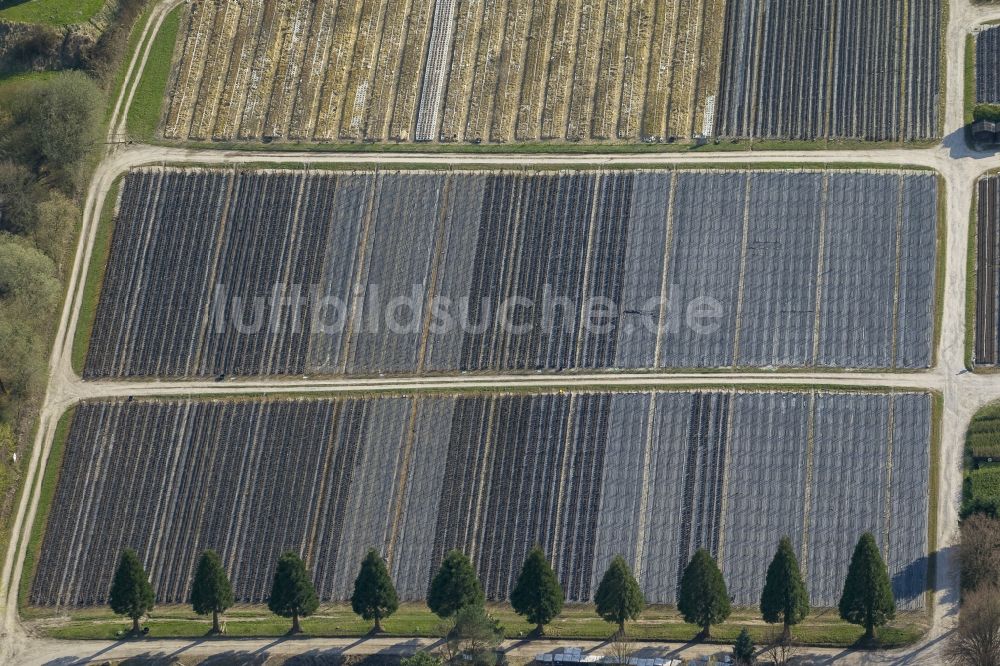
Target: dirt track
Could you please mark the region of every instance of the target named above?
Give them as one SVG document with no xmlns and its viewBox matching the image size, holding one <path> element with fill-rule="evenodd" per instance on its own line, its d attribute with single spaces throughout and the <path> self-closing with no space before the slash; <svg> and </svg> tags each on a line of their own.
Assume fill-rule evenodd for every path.
<svg viewBox="0 0 1000 666">
<path fill-rule="evenodd" d="M 528 386 L 620 385 L 651 386 L 689 385 L 812 384 L 930 389 L 942 393 L 944 403 L 938 503 L 938 559 L 933 628 L 921 643 L 904 651 L 873 654 L 815 650 L 825 663 L 941 663 L 939 639 L 950 630 L 956 619 L 957 579 L 951 562 L 957 527 L 964 431 L 973 413 L 985 403 L 1000 399 L 1000 375 L 975 375 L 964 371 L 966 262 L 969 218 L 975 179 L 987 170 L 1000 168 L 1000 155 L 973 153 L 965 145 L 962 133 L 965 34 L 976 24 L 1000 17 L 1000 8 L 980 8 L 963 0 L 951 3 L 947 39 L 947 92 L 943 143 L 929 149 L 868 149 L 856 151 L 785 151 L 722 153 L 527 155 L 421 153 L 401 154 L 191 150 L 150 146 L 113 147 L 95 173 L 87 194 L 84 222 L 52 356 L 49 385 L 25 480 L 27 491 L 19 504 L 0 582 L 0 599 L 5 599 L 0 660 L 5 663 L 42 663 L 61 658 L 85 659 L 99 652 L 104 659 L 140 653 L 201 655 L 266 648 L 269 641 L 215 641 L 192 647 L 192 641 L 155 641 L 112 647 L 111 643 L 42 641 L 25 636 L 17 617 L 16 602 L 25 549 L 37 507 L 41 478 L 57 421 L 67 407 L 82 399 L 128 395 L 146 396 L 395 390 L 402 388 L 462 388 L 516 384 Z M 335 379 L 252 379 L 222 382 L 82 382 L 71 369 L 72 332 L 77 326 L 85 276 L 104 200 L 117 174 L 139 164 L 233 164 L 247 162 L 313 165 L 320 164 L 377 165 L 381 168 L 419 163 L 464 166 L 536 165 L 541 166 L 651 166 L 725 164 L 752 166 L 763 163 L 841 163 L 931 167 L 945 180 L 947 200 L 946 266 L 942 326 L 936 365 L 930 371 L 914 373 L 800 372 L 790 373 L 570 374 L 558 376 L 471 375 L 455 377 L 361 380 Z M 177 0 L 166 0 L 153 10 L 132 63 L 110 126 L 109 140 L 124 134 L 124 120 L 156 30 Z M 271 655 L 342 649 L 346 641 L 318 640 L 280 643 L 268 648 Z M 367 640 L 365 650 L 382 651 L 392 646 Z M 522 649 L 531 654 L 543 649 L 532 644 Z"/>
</svg>

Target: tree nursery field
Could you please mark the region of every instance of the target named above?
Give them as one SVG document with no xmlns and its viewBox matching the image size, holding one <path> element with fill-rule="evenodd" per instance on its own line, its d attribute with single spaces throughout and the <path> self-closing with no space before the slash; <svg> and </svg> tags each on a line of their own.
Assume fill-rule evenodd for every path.
<svg viewBox="0 0 1000 666">
<path fill-rule="evenodd" d="M 899 171 L 668 171 L 527 173 L 491 172 L 247 172 L 145 168 L 131 171 L 124 180 L 108 264 L 83 373 L 85 378 L 295 374 L 364 375 L 461 371 L 808 367 L 920 369 L 932 364 L 935 325 L 938 180 L 932 173 Z M 717 315 L 700 326 L 689 315 L 704 305 Z"/>
<path fill-rule="evenodd" d="M 163 119 L 162 137 L 171 140 L 277 140 L 336 142 L 420 141 L 490 143 L 549 141 L 650 143 L 688 141 L 698 135 L 743 138 L 905 140 L 939 137 L 940 0 L 788 0 L 776 3 L 757 0 L 456 0 L 192 0 L 185 20 Z"/>
<path fill-rule="evenodd" d="M 736 605 L 751 606 L 758 602 L 766 566 L 781 535 L 790 537 L 801 561 L 812 605 L 827 607 L 837 604 L 851 551 L 862 531 L 877 535 L 901 609 L 924 609 L 928 567 L 932 395 L 832 391 L 590 392 L 576 390 L 532 394 L 505 393 L 397 395 L 327 399 L 127 400 L 85 402 L 75 409 L 30 596 L 31 605 L 73 607 L 103 604 L 121 548 L 137 549 L 162 604 L 186 603 L 197 554 L 206 547 L 218 550 L 231 577 L 237 602 L 260 603 L 266 598 L 275 559 L 285 549 L 303 553 L 323 602 L 347 599 L 362 555 L 372 546 L 385 553 L 397 589 L 404 600 L 423 600 L 431 574 L 448 550 L 460 547 L 474 560 L 489 600 L 506 600 L 527 550 L 536 543 L 549 555 L 569 601 L 589 602 L 611 556 L 621 553 L 633 567 L 649 603 L 673 604 L 681 570 L 697 547 L 715 552 Z"/>
<path fill-rule="evenodd" d="M 943 8 L 940 0 L 742 0 L 727 3 L 727 23 L 717 110 L 717 133 L 721 136 L 808 140 L 829 137 L 882 141 L 925 140 L 940 136 L 941 67 L 940 56 Z"/>
</svg>

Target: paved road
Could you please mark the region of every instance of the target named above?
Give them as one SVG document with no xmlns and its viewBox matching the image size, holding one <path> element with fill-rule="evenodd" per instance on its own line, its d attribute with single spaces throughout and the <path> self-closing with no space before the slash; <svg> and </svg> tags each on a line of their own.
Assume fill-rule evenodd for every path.
<svg viewBox="0 0 1000 666">
<path fill-rule="evenodd" d="M 137 654 L 183 655 L 189 659 L 227 652 L 256 653 L 274 657 L 342 650 L 351 643 L 336 639 L 280 641 L 145 641 L 140 643 L 68 642 L 41 640 L 26 635 L 17 618 L 16 600 L 28 534 L 36 513 L 40 486 L 56 423 L 65 409 L 81 399 L 130 395 L 143 396 L 206 395 L 225 393 L 342 392 L 511 385 L 538 386 L 629 385 L 652 387 L 688 384 L 736 386 L 760 383 L 787 385 L 815 384 L 928 389 L 942 393 L 944 403 L 938 505 L 938 559 L 933 628 L 921 643 L 904 651 L 871 654 L 813 650 L 820 663 L 900 663 L 939 664 L 941 639 L 955 625 L 958 584 L 951 558 L 956 537 L 964 432 L 974 411 L 987 402 L 1000 399 L 1000 377 L 964 372 L 966 263 L 969 219 L 975 179 L 987 170 L 1000 168 L 1000 155 L 972 153 L 965 145 L 962 133 L 965 36 L 974 25 L 1000 17 L 1000 8 L 984 8 L 959 0 L 951 3 L 947 35 L 945 137 L 941 144 L 927 149 L 867 148 L 856 151 L 799 151 L 541 155 L 414 153 L 403 154 L 193 150 L 152 146 L 112 146 L 96 171 L 87 192 L 83 226 L 54 345 L 48 388 L 25 480 L 27 491 L 18 506 L 13 533 L 0 576 L 0 598 L 5 602 L 0 623 L 0 663 L 73 663 L 79 659 L 121 657 Z M 460 168 L 510 166 L 645 166 L 786 163 L 790 164 L 843 163 L 934 168 L 945 181 L 947 201 L 946 268 L 942 328 L 935 367 L 927 371 L 910 373 L 864 373 L 850 372 L 629 374 L 583 373 L 552 376 L 467 375 L 447 378 L 337 379 L 258 378 L 218 383 L 201 381 L 83 382 L 71 369 L 72 334 L 79 317 L 85 268 L 89 263 L 102 205 L 116 176 L 131 167 L 147 164 L 237 164 L 246 162 L 302 165 L 345 164 L 386 168 L 424 163 Z M 163 17 L 181 0 L 167 0 L 154 7 L 133 58 L 110 124 L 109 141 L 123 136 L 128 109 Z M 415 642 L 380 639 L 360 642 L 350 650 L 372 652 L 413 649 Z M 516 646 L 517 654 L 531 654 L 543 648 L 533 644 Z M 678 647 L 659 645 L 656 650 L 673 650 Z"/>
</svg>

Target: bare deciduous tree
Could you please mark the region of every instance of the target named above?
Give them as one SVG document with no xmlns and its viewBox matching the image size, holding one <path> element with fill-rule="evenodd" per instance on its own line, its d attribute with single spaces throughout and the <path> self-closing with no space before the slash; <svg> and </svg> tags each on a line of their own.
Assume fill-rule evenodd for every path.
<svg viewBox="0 0 1000 666">
<path fill-rule="evenodd" d="M 961 583 L 964 590 L 971 591 L 983 583 L 1000 585 L 1000 520 L 976 513 L 963 521 L 961 531 L 961 541 L 958 557 L 961 576 Z"/>
<path fill-rule="evenodd" d="M 769 629 L 765 636 L 764 645 L 759 657 L 779 666 L 787 666 L 798 653 L 799 649 L 793 642 L 790 636 L 785 633 L 782 627 L 778 629 Z"/>
<path fill-rule="evenodd" d="M 967 594 L 962 604 L 958 627 L 949 639 L 945 649 L 945 656 L 951 664 L 966 666 L 1000 666 L 1000 588 L 985 584 Z"/>
<path fill-rule="evenodd" d="M 610 640 L 607 655 L 612 658 L 613 663 L 620 665 L 627 665 L 630 659 L 634 654 L 634 646 L 632 642 L 625 631 L 617 631 Z"/>
</svg>

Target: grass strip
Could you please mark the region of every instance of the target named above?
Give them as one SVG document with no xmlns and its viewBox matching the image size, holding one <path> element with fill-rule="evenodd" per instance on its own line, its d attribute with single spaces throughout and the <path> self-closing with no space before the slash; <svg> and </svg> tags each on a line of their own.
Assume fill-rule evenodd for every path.
<svg viewBox="0 0 1000 666">
<path fill-rule="evenodd" d="M 172 66 L 172 58 L 181 20 L 185 5 L 181 4 L 171 11 L 165 18 L 152 44 L 147 62 L 128 111 L 126 127 L 130 139 L 145 142 L 152 140 L 159 124 L 166 97 L 166 89 Z"/>
<path fill-rule="evenodd" d="M 106 196 L 99 221 L 91 257 L 86 276 L 77 327 L 74 333 L 71 359 L 72 367 L 77 374 L 82 374 L 96 317 L 100 295 L 109 259 L 114 227 L 114 215 L 124 174 L 115 180 Z"/>
<path fill-rule="evenodd" d="M 75 410 L 75 406 L 64 413 L 57 424 L 48 460 L 44 472 L 37 510 L 25 553 L 20 584 L 18 590 L 18 605 L 23 608 L 27 604 L 31 586 L 40 556 L 42 544 L 48 517 L 58 484 L 66 442 Z"/>
<path fill-rule="evenodd" d="M 76 610 L 60 622 L 50 618 L 35 630 L 46 637 L 64 639 L 113 639 L 129 624 L 104 608 Z M 815 646 L 847 647 L 856 643 L 863 633 L 863 628 L 840 621 L 834 609 L 817 609 L 802 623 L 794 628 L 796 641 Z M 638 622 L 628 624 L 628 633 L 632 639 L 683 642 L 691 641 L 699 631 L 698 627 L 684 623 L 673 607 L 655 606 L 647 609 Z M 590 604 L 568 604 L 558 618 L 546 627 L 546 637 L 557 639 L 607 640 L 614 628 L 598 617 Z M 187 606 L 165 606 L 155 610 L 146 624 L 151 638 L 201 638 L 210 627 L 210 619 L 195 615 Z M 264 606 L 239 606 L 229 611 L 224 618 L 228 637 L 276 637 L 284 635 L 289 627 L 289 621 L 269 614 Z M 347 604 L 324 605 L 314 616 L 302 621 L 306 635 L 330 637 L 364 637 L 372 626 L 354 615 Z M 394 615 L 383 622 L 387 637 L 439 637 L 441 621 L 420 603 L 404 603 Z M 880 630 L 879 637 L 883 648 L 898 647 L 916 642 L 927 629 L 926 613 L 902 613 L 896 621 Z M 745 625 L 758 643 L 762 642 L 772 626 L 763 624 L 755 608 L 736 609 L 727 622 L 713 627 L 713 642 L 731 643 Z M 534 627 L 514 613 L 508 604 L 490 604 L 489 610 L 504 625 L 506 638 L 525 638 Z M 37 619 L 45 616 L 45 609 L 28 609 Z"/>
<path fill-rule="evenodd" d="M 0 20 L 16 22 L 50 25 L 58 27 L 82 23 L 90 19 L 102 8 L 106 0 L 0 0 Z"/>
</svg>

